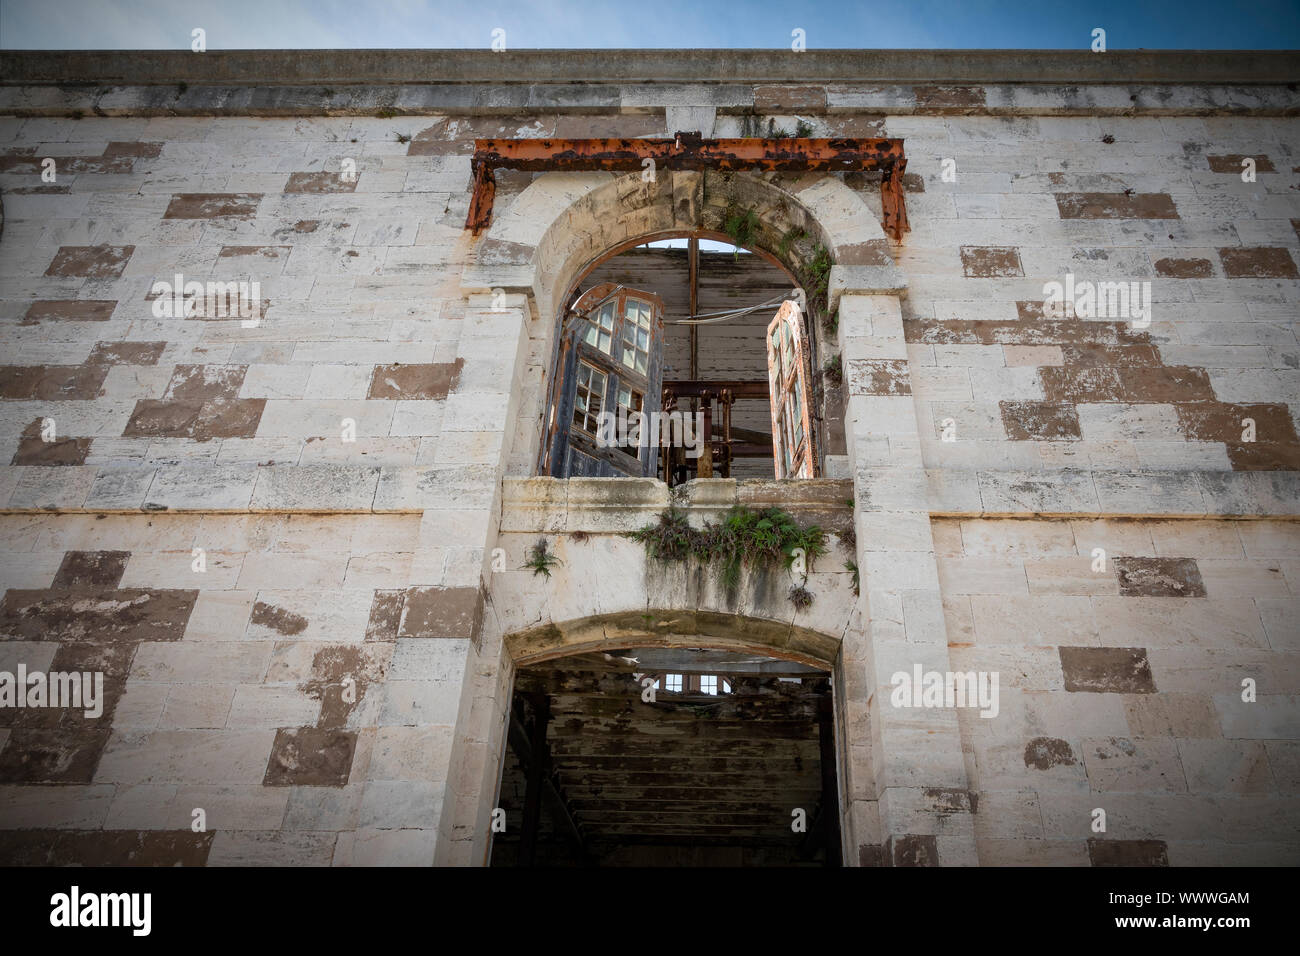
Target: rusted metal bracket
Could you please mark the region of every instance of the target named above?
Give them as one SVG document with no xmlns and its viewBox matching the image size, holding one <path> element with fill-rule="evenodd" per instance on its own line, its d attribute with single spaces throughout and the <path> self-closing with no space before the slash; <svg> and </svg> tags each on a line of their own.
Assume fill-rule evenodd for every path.
<svg viewBox="0 0 1300 956">
<path fill-rule="evenodd" d="M 853 139 L 765 138 L 701 139 L 698 132 L 679 132 L 671 139 L 478 139 L 472 161 L 473 191 L 466 227 L 477 235 L 490 225 L 495 191 L 494 171 L 499 168 L 526 171 L 640 171 L 644 169 L 779 172 L 852 172 L 878 170 L 882 172 L 881 188 L 884 230 L 897 241 L 908 228 L 902 180 L 906 164 L 902 139 L 878 138 Z"/>
</svg>

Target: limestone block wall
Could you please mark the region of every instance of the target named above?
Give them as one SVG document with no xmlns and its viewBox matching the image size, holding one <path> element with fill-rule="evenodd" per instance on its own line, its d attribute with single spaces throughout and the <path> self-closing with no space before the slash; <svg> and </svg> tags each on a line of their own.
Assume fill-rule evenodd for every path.
<svg viewBox="0 0 1300 956">
<path fill-rule="evenodd" d="M 986 719 L 973 709 L 958 709 L 967 773 L 978 808 L 973 817 L 981 865 L 1283 865 L 1295 862 L 1300 835 L 1296 810 L 1300 616 L 1296 560 L 1298 528 L 1274 521 L 1180 521 L 935 519 L 933 526 L 949 636 L 949 655 L 955 670 L 1000 673 L 1000 712 Z M 1105 810 L 1105 831 L 1093 829 L 1096 809 Z M 1253 701 L 1243 701 L 1245 679 L 1253 682 Z M 1092 549 L 1108 549 L 1101 565 Z"/>
<path fill-rule="evenodd" d="M 0 667 L 103 670 L 111 706 L 99 720 L 0 708 L 0 835 L 6 859 L 31 862 L 483 863 L 519 629 L 719 596 L 656 580 L 619 531 L 648 521 L 670 501 L 666 489 L 592 486 L 530 484 L 548 386 L 556 299 L 589 259 L 646 230 L 717 221 L 728 193 L 761 206 L 770 244 L 801 222 L 837 249 L 828 289 L 839 324 L 819 345 L 845 362 L 843 434 L 830 463 L 853 503 L 861 595 L 831 566 L 809 632 L 836 638 L 847 863 L 866 864 L 1295 862 L 1296 633 L 1300 264 L 1300 135 L 1292 92 L 1265 63 L 1209 57 L 1196 77 L 1170 65 L 1084 60 L 1009 79 L 870 78 L 879 58 L 851 67 L 809 53 L 794 77 L 787 62 L 685 62 L 626 67 L 602 55 L 502 82 L 500 60 L 467 61 L 434 79 L 305 76 L 321 58 L 217 53 L 131 64 L 141 82 L 72 82 L 91 60 L 5 55 L 0 97 Z M 736 136 L 802 123 L 816 136 L 903 137 L 910 230 L 899 243 L 884 239 L 873 175 L 720 177 L 499 172 L 492 230 L 476 238 L 464 231 L 475 137 Z M 919 662 L 934 670 L 1000 670 L 1005 704 L 995 721 L 950 708 L 901 714 L 888 707 L 891 674 Z M 1043 312 L 1044 285 L 1149 282 L 1150 317 Z M 182 282 L 256 282 L 257 319 L 159 313 L 176 277 Z M 537 534 L 593 533 L 585 544 L 561 540 L 566 590 L 518 570 Z M 692 493 L 697 518 L 749 493 L 715 484 Z M 1111 821 L 1102 847 L 1086 816 L 1100 805 Z M 1259 702 L 1236 705 L 1241 677 L 1257 678 Z M 969 64 L 925 62 L 956 78 Z M 189 828 L 196 808 L 207 810 L 206 833 Z"/>
</svg>

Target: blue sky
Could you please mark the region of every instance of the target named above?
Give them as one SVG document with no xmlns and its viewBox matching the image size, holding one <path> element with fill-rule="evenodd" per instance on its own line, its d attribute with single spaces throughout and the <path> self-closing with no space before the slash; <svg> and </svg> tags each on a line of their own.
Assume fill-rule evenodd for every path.
<svg viewBox="0 0 1300 956">
<path fill-rule="evenodd" d="M 966 48 L 1087 49 L 1094 26 L 1106 29 L 1109 49 L 1160 48 L 1300 48 L 1300 0 L 1107 0 L 1069 3 L 1052 0 L 827 0 L 812 4 L 801 0 L 419 0 L 0 0 L 0 49 L 189 49 L 191 29 L 204 28 L 209 49 L 254 48 L 488 48 L 494 27 L 506 30 L 506 48 L 789 48 L 792 29 L 804 29 L 808 48 Z"/>
</svg>

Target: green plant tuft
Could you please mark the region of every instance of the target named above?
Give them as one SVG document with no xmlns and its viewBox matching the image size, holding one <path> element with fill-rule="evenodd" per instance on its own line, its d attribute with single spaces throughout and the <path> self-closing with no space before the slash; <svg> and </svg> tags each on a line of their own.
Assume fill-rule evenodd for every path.
<svg viewBox="0 0 1300 956">
<path fill-rule="evenodd" d="M 553 552 L 549 551 L 546 539 L 542 538 L 529 552 L 528 559 L 522 567 L 532 570 L 535 576 L 541 574 L 549 578 L 551 574 L 552 567 L 562 564 L 560 560 Z"/>
<path fill-rule="evenodd" d="M 803 120 L 798 120 L 795 133 L 795 138 L 803 138 L 810 137 L 814 131 L 814 127 L 809 123 Z"/>
<path fill-rule="evenodd" d="M 737 247 L 748 247 L 753 245 L 758 235 L 760 222 L 757 214 L 752 208 L 742 209 L 735 204 L 728 206 L 724 216 L 723 230 Z M 738 258 L 738 251 L 733 253 L 733 257 Z"/>
<path fill-rule="evenodd" d="M 691 527 L 685 513 L 671 510 L 661 514 L 657 523 L 624 534 L 642 543 L 650 557 L 665 562 L 683 561 L 693 556 L 703 562 L 721 564 L 724 587 L 731 591 L 739 582 L 742 566 L 773 566 L 779 563 L 787 569 L 794 564 L 797 551 L 801 549 L 810 569 L 815 558 L 827 552 L 825 532 L 817 525 L 801 528 L 792 516 L 778 508 L 753 510 L 739 505 L 734 507 L 717 523 L 708 523 L 700 530 Z"/>
<path fill-rule="evenodd" d="M 842 385 L 843 381 L 843 373 L 842 358 L 839 353 L 826 360 L 823 365 L 821 371 L 825 380 L 836 386 Z"/>
<path fill-rule="evenodd" d="M 850 560 L 845 562 L 844 567 L 848 570 L 852 572 L 852 584 L 854 595 L 860 595 L 860 575 L 858 566 L 855 561 Z"/>
</svg>

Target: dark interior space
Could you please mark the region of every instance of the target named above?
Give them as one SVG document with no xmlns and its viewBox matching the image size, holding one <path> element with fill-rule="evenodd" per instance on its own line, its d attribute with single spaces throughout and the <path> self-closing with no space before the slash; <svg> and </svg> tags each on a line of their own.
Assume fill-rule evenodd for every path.
<svg viewBox="0 0 1300 956">
<path fill-rule="evenodd" d="M 491 864 L 497 866 L 836 866 L 841 858 L 830 674 L 808 666 L 739 652 L 677 648 L 640 648 L 616 652 L 574 655 L 517 671 L 498 806 L 505 811 L 505 832 L 495 832 Z"/>
</svg>

